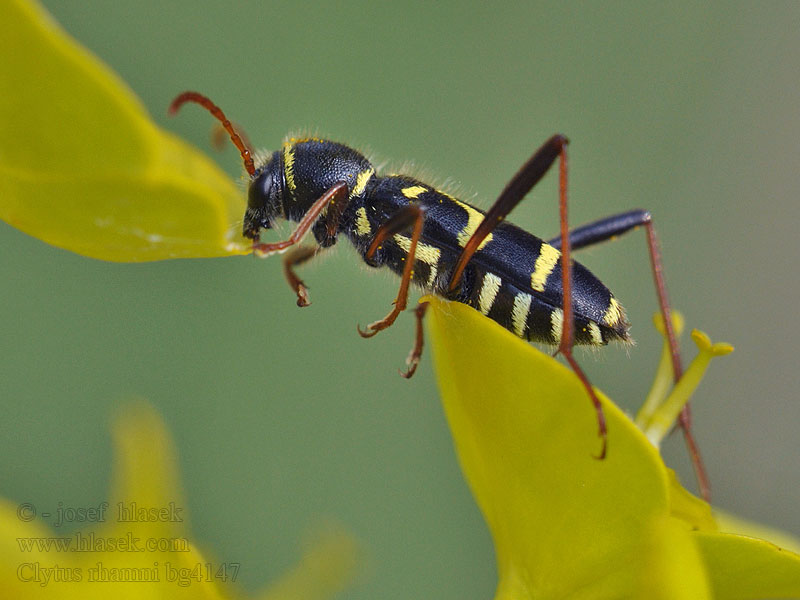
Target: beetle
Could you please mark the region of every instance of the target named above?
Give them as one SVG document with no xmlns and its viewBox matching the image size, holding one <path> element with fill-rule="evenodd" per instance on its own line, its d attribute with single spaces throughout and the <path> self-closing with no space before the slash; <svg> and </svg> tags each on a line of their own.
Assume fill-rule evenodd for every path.
<svg viewBox="0 0 800 600">
<path fill-rule="evenodd" d="M 307 288 L 294 269 L 337 241 L 340 233 L 349 239 L 367 266 L 387 267 L 402 278 L 392 311 L 358 332 L 368 338 L 391 326 L 407 305 L 410 286 L 473 307 L 523 339 L 555 344 L 583 384 L 596 412 L 602 446 L 598 458 L 606 457 L 607 431 L 602 405 L 572 353 L 573 344 L 601 346 L 612 340 L 630 342 L 629 325 L 622 305 L 596 276 L 571 257 L 571 251 L 619 236 L 640 226 L 646 227 L 649 252 L 661 312 L 666 326 L 675 380 L 683 373 L 672 321 L 657 239 L 649 211 L 635 210 L 608 217 L 570 231 L 567 218 L 567 137 L 553 134 L 519 169 L 487 212 L 481 210 L 409 175 L 378 173 L 366 156 L 344 144 L 313 137 L 289 139 L 276 151 L 256 163 L 254 154 L 216 103 L 198 92 L 188 91 L 176 96 L 168 111 L 174 115 L 185 102 L 196 103 L 208 110 L 221 124 L 240 153 L 250 181 L 242 234 L 253 242 L 253 251 L 260 255 L 286 252 L 283 269 L 300 307 L 310 305 Z M 546 242 L 504 219 L 558 160 L 560 235 Z M 404 377 L 411 377 L 417 368 L 424 344 L 422 323 L 427 305 L 421 302 L 416 309 L 416 341 L 408 359 Z M 278 219 L 299 223 L 286 241 L 262 243 L 261 230 L 272 228 Z M 690 429 L 689 412 L 685 410 L 680 420 L 702 488 L 707 489 L 705 474 Z M 299 246 L 310 230 L 316 245 Z"/>
</svg>

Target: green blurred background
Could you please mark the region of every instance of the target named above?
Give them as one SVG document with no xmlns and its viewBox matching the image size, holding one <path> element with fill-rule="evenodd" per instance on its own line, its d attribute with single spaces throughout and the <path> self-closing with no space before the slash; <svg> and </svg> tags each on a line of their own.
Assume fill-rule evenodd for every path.
<svg viewBox="0 0 800 600">
<path fill-rule="evenodd" d="M 670 295 L 691 326 L 737 346 L 734 355 L 716 361 L 695 400 L 696 430 L 712 480 L 715 505 L 800 535 L 800 382 L 795 340 L 799 338 L 798 297 L 800 5 L 785 3 L 641 8 L 634 4 L 531 4 L 493 8 L 486 3 L 320 3 L 51 1 L 44 2 L 67 30 L 121 74 L 161 124 L 207 150 L 212 119 L 200 110 L 186 110 L 174 121 L 164 115 L 170 99 L 185 88 L 201 90 L 219 103 L 259 147 L 277 148 L 286 132 L 311 131 L 367 149 L 378 161 L 456 183 L 465 196 L 485 208 L 534 148 L 555 131 L 570 136 L 571 218 L 575 224 L 631 208 L 651 208 L 661 237 Z M 145 396 L 164 415 L 178 446 L 194 536 L 220 560 L 242 562 L 241 580 L 246 590 L 258 589 L 295 562 L 303 532 L 329 517 L 343 523 L 364 542 L 368 568 L 347 598 L 487 598 L 493 594 L 495 575 L 490 537 L 458 469 L 428 356 L 410 383 L 397 376 L 412 341 L 413 319 L 404 315 L 391 330 L 365 342 L 354 329 L 385 314 L 398 284 L 388 275 L 368 276 L 346 243 L 303 271 L 315 304 L 299 311 L 282 277 L 280 261 L 240 258 L 123 265 L 90 260 L 55 249 L 2 224 L 0 242 L 3 304 L 0 393 L 0 495 L 41 505 L 94 505 L 106 497 L 110 463 L 109 416 L 131 395 Z M 661 345 L 649 322 L 656 306 L 642 232 L 582 253 L 580 259 L 606 282 L 626 306 L 639 345 L 578 354 L 593 381 L 629 410 L 635 410 L 647 391 Z M 550 176 L 514 214 L 511 220 L 546 237 L 557 232 L 555 177 Z M 690 466 L 678 435 L 665 446 L 666 460 L 693 486 Z M 242 172 L 237 153 L 231 147 L 215 158 L 235 178 Z"/>
</svg>

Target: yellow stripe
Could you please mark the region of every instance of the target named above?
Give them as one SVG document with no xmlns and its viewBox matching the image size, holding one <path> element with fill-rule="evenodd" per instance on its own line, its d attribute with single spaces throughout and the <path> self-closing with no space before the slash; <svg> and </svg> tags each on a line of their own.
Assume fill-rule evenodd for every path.
<svg viewBox="0 0 800 600">
<path fill-rule="evenodd" d="M 438 272 L 437 264 L 429 264 L 430 268 L 429 271 L 429 275 L 427 283 L 427 287 L 432 289 Z"/>
<path fill-rule="evenodd" d="M 410 186 L 412 187 L 403 188 L 401 191 L 404 196 L 410 199 L 415 199 L 421 194 L 427 191 L 427 188 L 420 186 Z"/>
<path fill-rule="evenodd" d="M 415 253 L 415 259 L 429 265 L 430 271 L 427 283 L 427 288 L 432 288 L 434 282 L 438 272 L 438 263 L 441 254 L 441 250 L 435 247 L 418 241 Z M 400 248 L 407 253 L 410 251 L 411 239 L 397 233 L 393 238 Z"/>
<path fill-rule="evenodd" d="M 365 208 L 363 206 L 357 210 L 356 230 L 358 235 L 365 236 L 371 234 L 371 226 L 367 217 Z"/>
<path fill-rule="evenodd" d="M 484 315 L 488 315 L 499 291 L 501 284 L 501 278 L 491 273 L 486 273 L 483 278 L 482 285 L 479 296 L 479 309 Z"/>
<path fill-rule="evenodd" d="M 284 162 L 284 174 L 290 193 L 293 195 L 296 188 L 294 177 L 294 146 L 290 144 L 285 144 L 283 148 Z"/>
<path fill-rule="evenodd" d="M 539 292 L 543 292 L 548 278 L 555 267 L 561 254 L 559 250 L 548 244 L 543 243 L 540 250 L 540 253 L 536 260 L 533 273 L 531 275 L 531 283 L 532 289 Z"/>
<path fill-rule="evenodd" d="M 622 309 L 617 300 L 613 296 L 610 299 L 609 305 L 604 315 L 603 319 L 606 325 L 613 328 L 618 324 L 622 317 Z"/>
<path fill-rule="evenodd" d="M 484 215 L 479 211 L 473 207 L 458 200 L 449 195 L 443 194 L 448 197 L 456 204 L 466 211 L 468 220 L 466 226 L 457 234 L 457 240 L 461 247 L 465 247 L 467 243 L 484 219 Z M 493 239 L 493 234 L 490 233 L 481 243 L 477 249 L 480 250 Z"/>
<path fill-rule="evenodd" d="M 415 253 L 415 258 L 429 265 L 433 266 L 437 265 L 441 254 L 441 250 L 435 247 L 418 241 Z M 407 253 L 410 251 L 411 239 L 397 233 L 393 238 L 400 248 Z"/>
<path fill-rule="evenodd" d="M 297 138 L 293 137 L 288 140 L 293 144 L 298 144 L 312 142 L 317 142 L 322 143 L 326 141 L 316 137 L 309 137 Z"/>
<path fill-rule="evenodd" d="M 551 323 L 551 333 L 554 343 L 560 343 L 563 331 L 563 327 L 564 319 L 563 310 L 559 308 L 556 308 L 552 310 L 550 317 Z"/>
<path fill-rule="evenodd" d="M 512 312 L 512 323 L 516 334 L 520 337 L 524 337 L 525 329 L 530 309 L 532 298 L 532 296 L 526 293 L 518 293 L 515 297 Z"/>
<path fill-rule="evenodd" d="M 588 326 L 589 331 L 591 338 L 592 344 L 597 345 L 603 345 L 603 340 L 601 332 L 598 325 L 594 322 L 590 322 Z"/>
<path fill-rule="evenodd" d="M 356 180 L 356 184 L 353 189 L 350 193 L 350 198 L 356 197 L 362 195 L 369 181 L 374 173 L 374 169 L 370 168 L 359 173 Z"/>
</svg>

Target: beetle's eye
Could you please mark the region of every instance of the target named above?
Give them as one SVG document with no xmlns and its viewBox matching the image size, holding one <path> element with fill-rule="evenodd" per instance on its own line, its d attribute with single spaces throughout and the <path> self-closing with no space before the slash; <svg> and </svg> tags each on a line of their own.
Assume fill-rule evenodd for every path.
<svg viewBox="0 0 800 600">
<path fill-rule="evenodd" d="M 272 191 L 273 179 L 269 170 L 265 169 L 250 182 L 248 193 L 248 208 L 252 210 L 257 210 L 262 209 L 267 205 Z"/>
</svg>

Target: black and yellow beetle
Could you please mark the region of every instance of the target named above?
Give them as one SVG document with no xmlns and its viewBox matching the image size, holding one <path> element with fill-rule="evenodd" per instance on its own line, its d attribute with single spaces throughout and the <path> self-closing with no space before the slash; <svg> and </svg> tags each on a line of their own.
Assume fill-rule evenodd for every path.
<svg viewBox="0 0 800 600">
<path fill-rule="evenodd" d="M 558 350 L 568 361 L 584 385 L 596 410 L 603 457 L 606 450 L 606 426 L 602 408 L 590 383 L 572 355 L 572 344 L 606 345 L 610 340 L 630 341 L 624 309 L 602 282 L 583 266 L 571 260 L 569 251 L 618 236 L 638 226 L 645 226 L 660 305 L 667 328 L 676 380 L 682 372 L 673 329 L 656 238 L 649 212 L 637 209 L 598 221 L 569 232 L 567 224 L 567 138 L 557 134 L 548 139 L 517 172 L 488 211 L 482 211 L 408 175 L 381 175 L 361 153 L 343 144 L 316 138 L 292 139 L 257 165 L 250 149 L 218 106 L 198 92 L 183 92 L 171 103 L 170 112 L 174 114 L 186 101 L 200 104 L 221 122 L 240 152 L 250 179 L 242 234 L 253 241 L 253 251 L 263 255 L 290 250 L 284 259 L 285 274 L 300 306 L 309 305 L 307 289 L 293 269 L 336 241 L 340 233 L 346 236 L 366 263 L 374 268 L 386 266 L 402 277 L 399 291 L 390 314 L 358 332 L 367 338 L 390 326 L 406 307 L 410 285 L 451 300 L 469 305 L 524 339 L 558 345 Z M 543 176 L 559 159 L 561 235 L 547 242 L 503 220 Z M 278 218 L 299 223 L 288 240 L 272 243 L 260 242 L 261 229 L 270 229 Z M 404 376 L 410 377 L 416 369 L 423 348 L 422 325 L 426 304 L 417 307 L 417 336 Z M 682 421 L 697 469 L 702 469 L 688 430 L 688 412 Z M 317 244 L 311 246 L 298 245 L 310 230 Z"/>
</svg>

